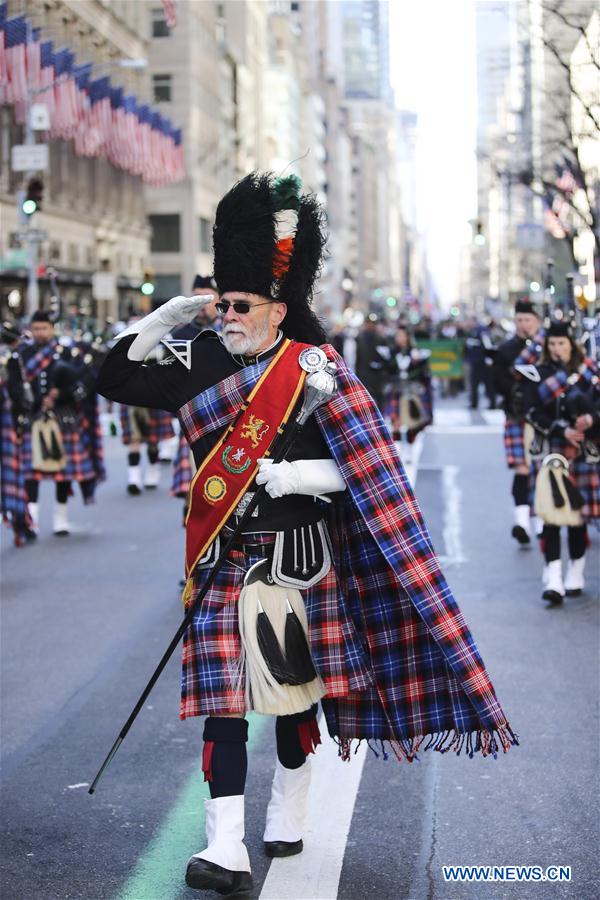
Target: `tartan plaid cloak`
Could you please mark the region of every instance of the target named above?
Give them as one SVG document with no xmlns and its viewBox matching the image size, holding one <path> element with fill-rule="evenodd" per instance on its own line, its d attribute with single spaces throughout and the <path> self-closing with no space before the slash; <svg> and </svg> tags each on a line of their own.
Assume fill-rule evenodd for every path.
<svg viewBox="0 0 600 900">
<path fill-rule="evenodd" d="M 148 436 L 143 442 L 151 446 L 157 446 L 160 441 L 172 438 L 175 434 L 172 423 L 172 414 L 166 411 L 154 409 L 144 409 L 144 413 L 149 412 L 148 423 Z M 132 443 L 132 432 L 129 414 L 130 407 L 125 405 L 121 404 L 119 410 L 122 433 L 122 443 L 127 446 Z"/>
<path fill-rule="evenodd" d="M 440 570 L 426 527 L 399 457 L 380 414 L 369 394 L 331 346 L 324 349 L 338 367 L 338 394 L 316 413 L 316 419 L 347 484 L 341 507 L 329 523 L 335 551 L 335 571 L 315 587 L 303 593 L 308 611 L 311 652 L 329 690 L 323 704 L 330 735 L 339 742 L 341 756 L 348 759 L 353 739 L 387 742 L 398 758 L 414 759 L 419 748 L 492 755 L 518 742 L 505 717 L 467 625 Z M 235 572 L 222 574 L 209 592 L 184 640 L 182 717 L 228 709 L 232 669 L 239 650 L 236 598 L 244 572 L 234 566 Z M 190 443 L 230 422 L 265 367 L 265 362 L 247 367 L 197 396 L 178 411 L 182 427 Z M 323 608 L 330 608 L 333 594 L 337 604 L 334 625 L 328 612 L 326 628 L 321 623 Z M 342 657 L 342 693 L 329 687 Z M 201 569 L 195 573 L 194 594 L 199 591 L 204 576 Z M 245 557 L 244 570 L 254 561 Z M 214 698 L 224 706 L 213 709 Z"/>
</svg>

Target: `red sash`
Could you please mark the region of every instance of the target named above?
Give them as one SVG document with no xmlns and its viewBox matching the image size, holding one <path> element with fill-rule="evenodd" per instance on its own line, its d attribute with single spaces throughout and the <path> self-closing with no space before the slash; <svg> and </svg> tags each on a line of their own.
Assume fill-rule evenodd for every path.
<svg viewBox="0 0 600 900">
<path fill-rule="evenodd" d="M 202 557 L 221 529 L 254 479 L 258 468 L 258 458 L 269 456 L 271 446 L 290 416 L 304 383 L 306 373 L 298 364 L 299 353 L 308 346 L 285 338 L 281 347 L 253 388 L 239 414 L 206 458 L 196 473 L 190 489 L 190 502 L 186 520 L 186 573 L 188 577 L 184 599 L 188 599 L 191 586 L 189 578 L 198 561 Z"/>
</svg>

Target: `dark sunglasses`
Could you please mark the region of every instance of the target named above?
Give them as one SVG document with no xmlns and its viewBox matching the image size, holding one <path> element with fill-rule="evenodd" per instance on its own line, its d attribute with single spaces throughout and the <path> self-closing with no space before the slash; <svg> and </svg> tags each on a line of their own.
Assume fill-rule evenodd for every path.
<svg viewBox="0 0 600 900">
<path fill-rule="evenodd" d="M 253 309 L 265 305 L 270 305 L 272 301 L 268 301 L 265 303 L 251 304 L 246 301 L 238 301 L 231 303 L 227 301 L 221 301 L 215 304 L 215 308 L 219 314 L 225 315 L 231 306 L 232 306 L 236 314 L 245 315 Z"/>
</svg>

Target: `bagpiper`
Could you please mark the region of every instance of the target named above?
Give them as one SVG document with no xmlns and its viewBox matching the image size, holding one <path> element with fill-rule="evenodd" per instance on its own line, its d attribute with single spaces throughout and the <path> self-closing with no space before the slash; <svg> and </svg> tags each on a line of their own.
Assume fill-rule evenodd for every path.
<svg viewBox="0 0 600 900">
<path fill-rule="evenodd" d="M 28 510 L 36 532 L 39 527 L 39 482 L 47 477 L 55 482 L 55 503 L 53 517 L 53 533 L 58 536 L 67 536 L 71 530 L 67 512 L 68 499 L 72 494 L 72 482 L 78 482 L 84 503 L 93 503 L 97 484 L 105 478 L 101 430 L 94 384 L 95 378 L 94 357 L 90 347 L 78 344 L 70 339 L 58 340 L 50 314 L 42 309 L 31 316 L 30 329 L 33 341 L 20 347 L 26 380 L 33 390 L 33 407 L 31 417 L 24 427 L 24 455 Z"/>
<path fill-rule="evenodd" d="M 543 335 L 540 331 L 541 322 L 537 310 L 529 300 L 521 299 L 515 304 L 515 334 L 497 348 L 494 360 L 494 380 L 496 392 L 502 396 L 505 415 L 504 444 L 507 466 L 513 471 L 512 494 L 514 505 L 514 522 L 511 533 L 519 545 L 527 547 L 531 545 L 531 512 L 529 502 L 529 477 L 530 463 L 526 450 L 526 443 L 531 440 L 531 434 L 526 441 L 525 433 L 526 427 L 527 397 L 531 389 L 527 366 L 535 366 L 541 354 Z"/>
<path fill-rule="evenodd" d="M 247 726 L 244 716 L 249 710 L 276 715 L 277 762 L 264 835 L 265 853 L 280 857 L 300 853 L 312 751 L 320 741 L 316 718 L 317 700 L 322 703 L 330 736 L 338 742 L 341 760 L 347 760 L 358 740 L 384 742 L 398 759 L 413 760 L 419 748 L 491 755 L 518 742 L 501 708 L 471 634 L 445 580 L 395 446 L 374 401 L 330 344 L 309 303 L 324 253 L 323 213 L 314 196 L 302 195 L 298 178 L 250 173 L 219 201 L 213 233 L 214 273 L 220 296 L 221 334 L 204 332 L 191 345 L 191 357 L 179 366 L 142 365 L 148 352 L 168 331 L 196 315 L 202 298 L 176 297 L 124 332 L 106 359 L 98 381 L 101 393 L 120 402 L 161 406 L 179 417 L 197 462 L 186 525 L 186 604 L 193 603 L 210 574 L 214 579 L 184 636 L 181 717 L 205 715 L 203 767 L 211 792 L 206 804 L 207 847 L 189 859 L 186 884 L 231 896 L 251 889 L 250 859 L 243 840 Z M 304 406 L 305 388 L 325 399 L 298 430 L 296 414 Z M 265 493 L 239 534 L 236 530 L 259 485 Z M 230 555 L 216 573 L 212 571 L 224 540 L 234 537 Z M 295 439 L 282 461 L 276 455 L 290 433 Z"/>
<path fill-rule="evenodd" d="M 527 416 L 536 431 L 537 451 L 532 463 L 535 480 L 535 512 L 543 519 L 542 546 L 545 561 L 542 598 L 551 606 L 562 604 L 565 595 L 577 595 L 583 592 L 585 559 L 588 544 L 587 523 L 600 518 L 600 455 L 599 422 L 600 380 L 597 362 L 586 356 L 575 340 L 568 321 L 552 321 L 547 331 L 538 368 L 539 378 Z M 565 526 L 567 530 L 569 560 L 564 581 L 562 573 L 560 528 Z"/>
<path fill-rule="evenodd" d="M 386 404 L 393 440 L 400 441 L 404 435 L 409 449 L 418 435 L 433 421 L 433 403 L 431 377 L 429 365 L 430 350 L 417 348 L 414 344 L 408 326 L 402 323 L 398 325 L 393 340 L 392 357 L 389 368 L 391 380 L 386 400 Z M 406 450 L 402 458 L 406 459 Z"/>
</svg>

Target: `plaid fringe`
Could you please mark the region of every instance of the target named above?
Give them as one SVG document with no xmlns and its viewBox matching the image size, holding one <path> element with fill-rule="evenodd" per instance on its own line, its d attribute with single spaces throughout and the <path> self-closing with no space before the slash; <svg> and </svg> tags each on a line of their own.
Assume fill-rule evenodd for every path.
<svg viewBox="0 0 600 900">
<path fill-rule="evenodd" d="M 389 750 L 398 761 L 404 760 L 408 762 L 419 761 L 418 752 L 427 737 L 427 742 L 421 752 L 431 750 L 443 753 L 453 750 L 458 757 L 464 749 L 466 757 L 473 758 L 475 754 L 480 752 L 483 758 L 491 756 L 496 760 L 500 749 L 505 753 L 513 746 L 520 746 L 519 736 L 512 731 L 511 726 L 507 724 L 491 731 L 481 729 L 460 733 L 454 729 L 400 740 L 381 740 L 332 737 L 338 747 L 338 755 L 342 761 L 350 761 L 352 755 L 356 755 L 362 742 L 366 740 L 367 745 L 376 758 L 382 757 L 385 762 L 390 758 Z M 374 744 L 379 744 L 379 753 Z"/>
</svg>

